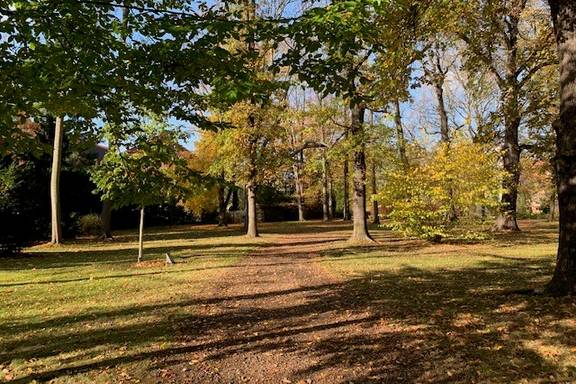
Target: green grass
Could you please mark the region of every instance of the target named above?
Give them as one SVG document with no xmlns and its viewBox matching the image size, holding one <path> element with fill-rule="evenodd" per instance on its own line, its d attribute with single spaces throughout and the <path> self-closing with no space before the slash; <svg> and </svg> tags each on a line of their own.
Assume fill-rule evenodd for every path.
<svg viewBox="0 0 576 384">
<path fill-rule="evenodd" d="M 39 372 L 51 371 L 89 364 L 97 365 L 99 360 L 116 358 L 121 363 L 112 369 L 101 367 L 70 379 L 64 373 L 57 382 L 117 382 L 119 378 L 146 377 L 142 373 L 150 363 L 150 359 L 128 364 L 121 364 L 123 356 L 150 352 L 175 345 L 178 338 L 173 330 L 179 319 L 195 312 L 195 303 L 189 298 L 253 248 L 237 231 L 203 227 L 160 228 L 149 232 L 145 246 L 145 263 L 136 265 L 136 235 L 132 233 L 119 234 L 113 242 L 89 241 L 68 242 L 61 247 L 39 246 L 29 249 L 30 256 L 0 260 L 0 379 L 30 378 Z M 164 266 L 164 252 L 169 252 L 176 261 L 176 265 Z"/>
<path fill-rule="evenodd" d="M 556 250 L 556 225 L 543 222 L 527 221 L 522 223 L 524 231 L 520 234 L 497 235 L 491 240 L 474 244 L 431 244 L 416 240 L 394 239 L 388 231 L 375 231 L 382 244 L 374 247 L 360 247 L 350 250 L 335 248 L 324 252 L 324 265 L 345 279 L 343 290 L 356 311 L 365 310 L 373 312 L 381 319 L 388 336 L 373 335 L 370 339 L 341 341 L 353 348 L 360 345 L 372 353 L 374 366 L 383 365 L 383 356 L 388 352 L 385 345 L 393 343 L 403 351 L 398 364 L 405 360 L 407 371 L 413 381 L 522 383 L 529 382 L 576 382 L 576 302 L 571 298 L 552 298 L 544 296 L 520 294 L 514 291 L 543 287 L 550 278 L 553 270 Z"/>
<path fill-rule="evenodd" d="M 157 360 L 169 353 L 184 357 L 191 347 L 182 330 L 223 325 L 206 323 L 207 317 L 197 315 L 203 290 L 226 271 L 230 271 L 243 256 L 259 247 L 273 254 L 277 239 L 304 240 L 300 245 L 283 244 L 281 252 L 294 263 L 303 262 L 302 255 L 316 254 L 328 272 L 340 278 L 323 291 L 322 302 L 329 309 L 340 308 L 343 313 L 371 313 L 379 326 L 367 325 L 365 334 L 343 334 L 314 348 L 319 358 L 343 368 L 360 364 L 367 367 L 365 382 L 374 382 L 372 378 L 401 373 L 407 382 L 492 382 L 507 383 L 576 381 L 576 303 L 574 299 L 515 294 L 514 290 L 542 287 L 552 274 L 556 247 L 556 226 L 542 221 L 523 221 L 521 234 L 497 235 L 488 240 L 471 244 L 463 243 L 432 244 L 421 240 L 402 238 L 390 231 L 372 229 L 379 244 L 372 246 L 352 246 L 346 242 L 351 226 L 341 223 L 280 223 L 263 225 L 263 240 L 249 241 L 238 235 L 240 228 L 222 229 L 212 226 L 161 228 L 147 232 L 145 263 L 136 266 L 136 233 L 120 233 L 113 242 L 78 240 L 59 247 L 38 246 L 29 250 L 30 256 L 0 259 L 0 378 L 18 383 L 49 379 L 56 383 L 154 382 L 149 373 L 163 369 Z M 178 262 L 171 267 L 163 264 L 164 252 L 169 252 Z M 326 309 L 320 306 L 308 309 L 318 313 Z"/>
</svg>

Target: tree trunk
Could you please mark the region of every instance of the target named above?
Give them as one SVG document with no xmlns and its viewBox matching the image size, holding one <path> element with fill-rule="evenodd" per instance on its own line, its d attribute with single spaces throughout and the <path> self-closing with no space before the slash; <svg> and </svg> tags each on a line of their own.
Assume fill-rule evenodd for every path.
<svg viewBox="0 0 576 384">
<path fill-rule="evenodd" d="M 380 224 L 379 214 L 379 210 L 378 201 L 374 198 L 377 193 L 376 165 L 374 161 L 372 162 L 371 173 L 371 183 L 373 199 L 372 202 L 372 223 L 375 224 Z"/>
<path fill-rule="evenodd" d="M 400 107 L 400 103 L 398 98 L 394 98 L 395 114 L 395 121 L 396 135 L 397 147 L 401 164 L 406 170 L 409 166 L 408 161 L 406 154 L 406 142 L 403 129 L 401 112 Z"/>
<path fill-rule="evenodd" d="M 225 189 L 224 185 L 220 184 L 218 187 L 218 226 L 227 226 L 226 213 L 227 204 L 225 194 Z"/>
<path fill-rule="evenodd" d="M 547 288 L 548 292 L 555 295 L 576 295 L 576 2 L 572 0 L 549 0 L 555 31 L 560 62 L 560 119 L 555 125 L 557 140 L 556 164 L 559 213 L 559 239 L 556 268 L 552 279 Z"/>
<path fill-rule="evenodd" d="M 138 260 L 136 261 L 141 262 L 143 259 L 143 236 L 144 228 L 145 208 L 141 206 L 140 210 L 140 214 L 139 233 L 139 241 L 138 256 Z"/>
<path fill-rule="evenodd" d="M 434 86 L 438 105 L 437 107 L 440 119 L 440 125 L 441 141 L 445 143 L 450 143 L 450 135 L 449 131 L 448 118 L 444 100 L 443 81 L 443 77 L 434 82 Z"/>
<path fill-rule="evenodd" d="M 299 160 L 293 165 L 293 169 L 295 178 L 295 185 L 297 201 L 298 215 L 298 221 L 302 222 L 305 221 L 303 204 L 304 200 L 303 193 L 303 185 L 301 177 L 301 164 L 303 164 L 303 155 L 302 150 L 299 154 Z"/>
<path fill-rule="evenodd" d="M 235 186 L 232 191 L 232 194 L 231 211 L 238 211 L 240 208 L 240 204 L 238 190 Z"/>
<path fill-rule="evenodd" d="M 259 237 L 257 225 L 257 211 L 256 198 L 255 187 L 252 183 L 247 185 L 246 189 L 247 191 L 247 225 L 246 236 L 250 238 L 254 238 Z"/>
<path fill-rule="evenodd" d="M 322 153 L 322 201 L 323 217 L 323 221 L 329 221 L 329 210 L 328 187 L 328 177 L 327 162 L 325 154 L 325 150 L 323 148 Z"/>
<path fill-rule="evenodd" d="M 519 166 L 520 160 L 519 131 L 521 120 L 521 107 L 519 99 L 521 85 L 518 78 L 518 65 L 517 61 L 519 28 L 519 13 L 523 7 L 516 9 L 511 9 L 506 26 L 506 36 L 505 67 L 506 71 L 503 81 L 498 82 L 502 94 L 501 99 L 501 111 L 503 116 L 505 128 L 504 139 L 503 167 L 507 175 L 503 181 L 503 191 L 499 215 L 493 228 L 494 230 L 519 231 L 517 220 L 517 207 L 518 187 L 520 176 L 520 170 Z"/>
<path fill-rule="evenodd" d="M 348 160 L 345 158 L 343 166 L 343 220 L 347 221 L 350 220 L 350 216 L 349 193 L 349 167 Z"/>
<path fill-rule="evenodd" d="M 557 206 L 556 192 L 554 192 L 550 195 L 549 206 L 550 204 L 549 209 L 548 221 L 552 222 L 553 221 L 556 219 L 556 204 Z"/>
<path fill-rule="evenodd" d="M 60 177 L 61 171 L 62 151 L 64 131 L 63 128 L 63 117 L 57 116 L 55 123 L 55 128 L 52 165 L 50 185 L 51 207 L 51 244 L 60 244 L 62 241 L 61 216 L 60 197 Z"/>
<path fill-rule="evenodd" d="M 246 186 L 245 186 L 243 190 L 243 231 L 246 235 L 248 231 L 248 190 Z"/>
<path fill-rule="evenodd" d="M 361 105 L 351 104 L 351 127 L 350 131 L 355 141 L 353 157 L 353 233 L 350 240 L 353 242 L 374 242 L 369 234 L 368 229 L 366 213 L 366 167 L 364 135 L 364 119 L 365 107 Z"/>
<path fill-rule="evenodd" d="M 111 201 L 105 199 L 102 203 L 102 208 L 100 218 L 102 225 L 102 237 L 105 239 L 112 239 L 113 237 L 111 231 L 111 225 L 112 205 Z"/>
<path fill-rule="evenodd" d="M 328 200 L 328 216 L 330 220 L 334 219 L 334 209 L 333 192 L 333 188 L 332 177 L 330 167 L 330 163 L 327 163 L 327 170 L 328 168 L 327 174 L 328 182 L 327 186 Z"/>
<path fill-rule="evenodd" d="M 503 181 L 503 187 L 504 191 L 501 198 L 501 205 L 499 215 L 492 230 L 501 231 L 520 231 L 517 222 L 517 205 L 518 187 L 520 176 L 520 171 L 519 167 L 520 161 L 520 149 L 518 139 L 518 133 L 520 122 L 519 117 L 514 119 L 506 121 L 505 134 L 505 148 L 503 156 L 503 167 L 507 175 L 505 177 Z"/>
</svg>

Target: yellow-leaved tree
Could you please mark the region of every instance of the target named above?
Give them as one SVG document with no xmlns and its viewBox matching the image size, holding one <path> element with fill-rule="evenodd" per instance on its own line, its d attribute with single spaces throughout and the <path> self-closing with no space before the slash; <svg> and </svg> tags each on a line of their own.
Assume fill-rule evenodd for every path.
<svg viewBox="0 0 576 384">
<path fill-rule="evenodd" d="M 464 218 L 472 218 L 477 215 L 478 208 L 494 208 L 498 206 L 502 179 L 505 174 L 499 164 L 499 153 L 486 145 L 475 143 L 465 139 L 457 139 L 450 143 L 440 143 L 431 151 L 422 150 L 418 160 L 407 169 L 400 167 L 387 171 L 384 178 L 385 182 L 378 199 L 388 211 L 391 227 L 409 236 L 416 236 L 437 242 L 447 236 L 447 232 Z"/>
</svg>

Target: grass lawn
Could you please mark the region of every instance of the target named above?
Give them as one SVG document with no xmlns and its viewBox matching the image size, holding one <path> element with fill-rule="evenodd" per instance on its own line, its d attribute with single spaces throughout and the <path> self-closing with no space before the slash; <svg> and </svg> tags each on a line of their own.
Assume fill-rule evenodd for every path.
<svg viewBox="0 0 576 384">
<path fill-rule="evenodd" d="M 195 303 L 190 298 L 226 267 L 232 265 L 253 247 L 236 231 L 219 229 L 215 227 L 179 227 L 150 230 L 146 236 L 144 264 L 136 266 L 137 240 L 135 233 L 121 233 L 111 242 L 81 240 L 67 243 L 61 247 L 38 246 L 29 250 L 30 256 L 13 259 L 0 258 L 0 381 L 32 376 L 37 373 L 90 364 L 97 368 L 75 378 L 60 377 L 57 382 L 92 383 L 117 382 L 121 378 L 132 383 L 131 377 L 144 377 L 150 361 L 146 360 L 111 368 L 97 366 L 99 360 L 117 357 L 120 363 L 123 355 L 150 352 L 172 346 L 177 338 L 172 329 L 182 317 L 188 316 L 195 311 Z M 164 252 L 170 252 L 177 264 L 164 266 Z"/>
<path fill-rule="evenodd" d="M 384 335 L 362 340 L 342 340 L 348 345 L 361 348 L 371 356 L 370 364 L 381 364 L 379 355 L 387 352 L 391 340 L 408 355 L 416 356 L 416 362 L 406 370 L 419 370 L 418 381 L 449 382 L 576 382 L 576 300 L 569 298 L 556 298 L 510 293 L 511 291 L 542 287 L 550 278 L 554 265 L 556 249 L 556 225 L 544 222 L 526 221 L 521 223 L 523 230 L 521 234 L 499 235 L 494 239 L 475 244 L 432 244 L 414 240 L 393 239 L 388 232 L 376 232 L 376 238 L 381 242 L 380 246 L 347 250 L 337 248 L 324 252 L 324 264 L 347 280 L 344 289 L 357 310 L 368 309 L 381 318 Z"/>
<path fill-rule="evenodd" d="M 147 232 L 145 262 L 136 266 L 137 238 L 134 232 L 119 233 L 113 242 L 78 240 L 59 247 L 39 246 L 29 249 L 29 256 L 0 259 L 0 380 L 21 383 L 48 378 L 55 383 L 151 383 L 150 372 L 160 370 L 154 359 L 167 351 L 181 351 L 181 359 L 186 359 L 186 344 L 178 333 L 194 324 L 189 322 L 203 304 L 202 293 L 227 271 L 234 271 L 243 256 L 259 248 L 261 255 L 272 254 L 286 257 L 286 263 L 273 264 L 279 270 L 290 263 L 306 266 L 318 262 L 337 282 L 321 288 L 318 304 L 302 303 L 306 315 L 323 314 L 330 325 L 333 312 L 373 315 L 363 331 L 339 333 L 315 344 L 313 352 L 309 345 L 295 346 L 344 371 L 363 365 L 370 374 L 356 382 L 379 382 L 378 378 L 405 374 L 403 382 L 576 382 L 576 302 L 571 298 L 553 298 L 512 293 L 520 289 L 541 287 L 551 276 L 556 248 L 556 225 L 539 221 L 523 221 L 521 234 L 500 235 L 474 244 L 457 243 L 437 244 L 402 238 L 388 230 L 372 229 L 379 243 L 373 246 L 351 246 L 346 242 L 350 224 L 284 223 L 262 225 L 263 238 L 252 242 L 239 235 L 239 228 L 223 229 L 212 226 L 160 228 Z M 164 266 L 164 252 L 170 252 L 177 264 Z M 277 325 L 272 319 L 260 325 L 273 331 Z M 224 326 L 207 322 L 206 329 Z M 240 311 L 238 321 L 249 321 Z"/>
</svg>

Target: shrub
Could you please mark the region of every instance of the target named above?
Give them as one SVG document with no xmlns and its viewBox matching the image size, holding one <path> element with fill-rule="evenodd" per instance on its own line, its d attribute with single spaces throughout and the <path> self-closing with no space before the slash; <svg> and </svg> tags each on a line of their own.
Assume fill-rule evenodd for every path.
<svg viewBox="0 0 576 384">
<path fill-rule="evenodd" d="M 503 173 L 500 169 L 498 154 L 486 146 L 462 140 L 457 140 L 449 145 L 442 143 L 429 153 L 425 153 L 417 164 L 411 165 L 409 169 L 399 168 L 387 171 L 384 188 L 377 198 L 389 211 L 390 227 L 409 236 L 416 236 L 433 241 L 439 241 L 446 236 L 448 231 L 463 218 L 473 216 L 478 206 L 497 207 Z"/>
<path fill-rule="evenodd" d="M 80 216 L 77 223 L 78 229 L 79 234 L 89 236 L 97 236 L 102 234 L 102 224 L 101 220 L 99 216 L 95 214 L 89 214 Z"/>
<path fill-rule="evenodd" d="M 18 195 L 19 187 L 22 187 L 21 171 L 16 165 L 12 164 L 11 165 L 0 167 L 0 256 L 5 256 L 19 253 L 30 241 L 32 229 L 30 225 L 30 221 L 26 211 L 27 207 L 25 202 L 20 199 Z"/>
</svg>

